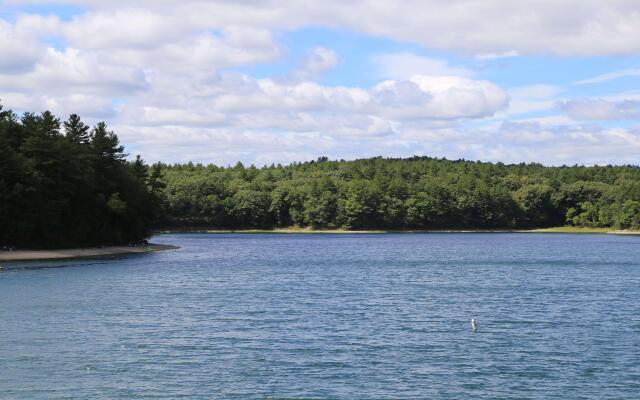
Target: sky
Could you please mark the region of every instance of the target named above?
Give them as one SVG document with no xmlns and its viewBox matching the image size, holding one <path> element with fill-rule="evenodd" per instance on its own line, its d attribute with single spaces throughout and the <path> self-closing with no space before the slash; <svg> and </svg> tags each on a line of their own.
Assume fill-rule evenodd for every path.
<svg viewBox="0 0 640 400">
<path fill-rule="evenodd" d="M 351 159 L 376 156 L 401 157 L 416 155 L 512 163 L 539 162 L 548 165 L 638 164 L 640 160 L 640 3 L 636 0 L 441 1 L 337 0 L 311 1 L 99 0 L 54 1 L 0 0 L 0 104 L 17 112 L 50 110 L 65 120 L 73 112 L 92 124 L 103 120 L 117 133 L 130 155 L 140 154 L 149 162 L 201 162 L 222 165 L 287 163 L 327 156 L 332 159 Z"/>
</svg>

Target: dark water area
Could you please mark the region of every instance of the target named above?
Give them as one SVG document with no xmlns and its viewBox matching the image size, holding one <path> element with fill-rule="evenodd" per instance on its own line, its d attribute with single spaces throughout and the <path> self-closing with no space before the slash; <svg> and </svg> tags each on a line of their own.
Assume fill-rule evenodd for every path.
<svg viewBox="0 0 640 400">
<path fill-rule="evenodd" d="M 543 399 L 640 398 L 640 237 L 604 235 L 539 234 L 450 234 L 263 234 L 185 234 L 156 236 L 153 242 L 180 245 L 180 250 L 106 259 L 10 264 L 0 274 L 0 399 L 429 399 L 494 398 Z M 478 320 L 478 332 L 471 332 L 470 318 Z"/>
</svg>

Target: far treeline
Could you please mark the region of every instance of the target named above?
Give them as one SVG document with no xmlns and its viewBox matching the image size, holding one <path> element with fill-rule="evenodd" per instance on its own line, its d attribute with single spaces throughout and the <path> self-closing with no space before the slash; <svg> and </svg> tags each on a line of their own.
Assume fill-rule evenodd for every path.
<svg viewBox="0 0 640 400">
<path fill-rule="evenodd" d="M 375 158 L 350 161 L 332 161 L 322 157 L 314 161 L 283 166 L 273 165 L 260 168 L 238 165 L 225 168 L 213 165 L 160 165 L 165 186 L 162 192 L 163 213 L 161 219 L 163 226 L 178 228 L 267 228 L 296 226 L 318 228 L 413 230 L 450 229 L 522 229 L 569 225 L 588 227 L 614 227 L 620 229 L 640 229 L 640 168 L 636 166 L 574 166 L 548 167 L 538 164 L 519 164 L 513 165 L 420 157 L 403 159 Z"/>
<path fill-rule="evenodd" d="M 332 161 L 323 156 L 316 161 L 260 167 L 237 165 L 230 167 L 187 163 L 172 165 L 157 163 L 148 168 L 140 157 L 130 162 L 116 135 L 102 122 L 90 128 L 76 114 L 62 121 L 49 112 L 17 114 L 0 109 L 0 243 L 25 247 L 53 247 L 135 243 L 149 236 L 153 229 L 225 229 L 293 227 L 406 230 L 455 229 L 523 229 L 567 225 L 640 230 L 640 166 L 574 166 L 548 167 L 538 164 L 504 164 L 416 157 L 404 159 L 375 158 L 350 161 Z"/>
<path fill-rule="evenodd" d="M 160 211 L 159 169 L 150 169 L 138 158 L 134 161 L 128 161 L 116 135 L 102 122 L 91 128 L 82 122 L 76 114 L 63 122 L 48 111 L 38 114 L 26 113 L 19 117 L 11 111 L 4 111 L 0 105 L 0 246 L 12 246 L 36 248 L 47 248 L 112 244 L 135 244 L 149 236 L 156 217 Z"/>
</svg>

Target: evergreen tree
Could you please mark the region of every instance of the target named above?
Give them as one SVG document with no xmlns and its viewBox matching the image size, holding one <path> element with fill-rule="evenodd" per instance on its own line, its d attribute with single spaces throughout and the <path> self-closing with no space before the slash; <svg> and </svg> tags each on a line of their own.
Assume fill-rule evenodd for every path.
<svg viewBox="0 0 640 400">
<path fill-rule="evenodd" d="M 65 133 L 68 140 L 73 143 L 83 144 L 87 144 L 90 140 L 90 132 L 89 134 L 90 127 L 82 122 L 80 118 L 77 114 L 71 114 L 68 120 L 63 123 L 65 129 Z"/>
<path fill-rule="evenodd" d="M 149 235 L 153 223 L 157 221 L 159 191 L 153 192 L 147 186 L 146 166 L 141 158 L 133 162 L 126 162 L 123 148 L 119 143 L 117 136 L 102 123 L 96 125 L 89 138 L 87 128 L 75 114 L 64 123 L 65 135 L 61 134 L 61 121 L 48 111 L 38 114 L 26 113 L 20 118 L 0 106 L 0 245 L 8 244 L 26 247 L 58 247 L 124 243 L 139 241 Z"/>
</svg>

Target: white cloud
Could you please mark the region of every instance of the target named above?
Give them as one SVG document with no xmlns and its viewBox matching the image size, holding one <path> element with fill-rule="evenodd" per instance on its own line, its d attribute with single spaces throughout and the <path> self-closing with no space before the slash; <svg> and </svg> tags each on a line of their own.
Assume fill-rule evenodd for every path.
<svg viewBox="0 0 640 400">
<path fill-rule="evenodd" d="M 317 47 L 309 52 L 309 56 L 304 66 L 304 70 L 309 72 L 312 76 L 332 69 L 338 64 L 338 57 L 336 53 L 332 50 L 327 48 L 321 47 Z"/>
<path fill-rule="evenodd" d="M 408 79 L 416 75 L 441 76 L 454 76 L 469 77 L 473 75 L 472 70 L 462 67 L 455 67 L 450 65 L 444 60 L 420 56 L 410 53 L 394 53 L 390 54 L 381 54 L 374 56 L 373 62 L 377 69 L 377 75 L 386 79 Z"/>
<path fill-rule="evenodd" d="M 523 161 L 538 161 L 543 160 L 550 164 L 597 164 L 601 165 L 625 163 L 637 163 L 637 154 L 640 150 L 640 129 L 608 128 L 606 129 L 594 124 L 555 124 L 543 120 L 537 121 L 533 119 L 526 121 L 510 121 L 501 126 L 498 137 L 499 146 L 505 150 L 499 159 L 516 162 Z"/>
<path fill-rule="evenodd" d="M 263 62 L 274 61 L 279 55 L 279 48 L 269 40 L 265 40 L 262 46 L 254 44 L 245 47 L 234 42 L 238 42 L 237 31 L 219 38 L 211 34 L 202 34 L 177 42 L 173 42 L 162 45 L 147 53 L 134 52 L 130 54 L 133 59 L 137 58 L 138 65 L 147 67 L 151 65 L 158 69 L 164 69 L 168 71 L 204 71 L 246 65 Z M 268 35 L 268 33 L 260 32 L 262 34 Z"/>
<path fill-rule="evenodd" d="M 20 16 L 14 25 L 0 19 L 0 74 L 9 74 L 22 73 L 31 69 L 42 55 L 45 50 L 45 46 L 40 43 L 38 39 L 39 35 L 51 31 L 57 24 L 57 19 L 53 17 L 27 16 Z"/>
<path fill-rule="evenodd" d="M 582 0 L 567 0 L 560 2 L 530 2 L 524 8 L 521 3 L 498 0 L 475 2 L 410 1 L 400 8 L 395 0 L 356 0 L 348 2 L 333 0 L 312 3 L 271 0 L 256 2 L 244 2 L 185 0 L 180 2 L 151 0 L 114 0 L 107 2 L 99 0 L 67 0 L 91 8 L 101 15 L 100 25 L 107 27 L 109 16 L 124 12 L 124 8 L 150 10 L 158 14 L 172 17 L 172 21 L 177 25 L 199 28 L 217 26 L 248 25 L 264 29 L 295 29 L 307 26 L 324 26 L 344 28 L 376 36 L 381 36 L 438 49 L 460 51 L 475 55 L 547 54 L 588 56 L 594 55 L 634 54 L 640 50 L 640 13 L 636 1 Z M 163 24 L 147 17 L 141 27 L 141 42 L 146 43 L 149 32 L 156 32 Z M 126 32 L 133 26 L 119 26 Z M 119 34 L 99 31 L 109 36 Z M 32 3 L 16 0 L 12 3 Z M 171 31 L 176 27 L 167 27 Z M 134 43 L 139 41 L 132 37 Z"/>
<path fill-rule="evenodd" d="M 148 87 L 119 106 L 116 121 L 123 142 L 128 144 L 131 152 L 144 151 L 147 159 L 214 161 L 220 163 L 271 161 L 282 162 L 333 154 L 338 157 L 374 155 L 384 149 L 391 155 L 410 155 L 412 147 L 416 152 L 425 143 L 403 136 L 408 132 L 422 136 L 424 142 L 430 131 L 432 140 L 439 143 L 443 134 L 453 135 L 451 125 L 460 120 L 485 117 L 504 107 L 509 98 L 500 88 L 488 82 L 457 77 L 434 77 L 418 76 L 406 81 L 386 81 L 367 89 L 352 87 L 331 87 L 308 81 L 284 81 L 269 79 L 256 79 L 236 73 L 220 73 L 196 76 L 169 76 L 162 72 L 147 75 Z"/>
<path fill-rule="evenodd" d="M 27 93 L 65 94 L 69 93 L 88 94 L 100 94 L 106 96 L 124 94 L 143 89 L 147 85 L 142 71 L 131 68 L 111 65 L 103 63 L 95 54 L 86 53 L 77 49 L 68 48 L 62 52 L 49 47 L 31 69 L 18 77 L 0 74 L 0 89 L 17 91 L 22 90 Z"/>
<path fill-rule="evenodd" d="M 68 1 L 84 5 L 89 11 L 66 21 L 53 17 L 22 15 L 12 23 L 0 20 L 0 90 L 5 106 L 26 110 L 51 109 L 62 116 L 75 111 L 91 119 L 107 117 L 131 152 L 141 151 L 151 161 L 213 161 L 219 163 L 289 161 L 328 155 L 339 159 L 380 154 L 398 156 L 424 154 L 509 161 L 579 162 L 583 153 L 585 162 L 619 159 L 623 161 L 638 151 L 638 129 L 607 130 L 578 124 L 561 114 L 510 125 L 506 121 L 518 114 L 554 109 L 562 91 L 552 85 L 534 85 L 504 90 L 492 82 L 475 78 L 478 73 L 467 67 L 409 52 L 381 53 L 373 59 L 374 74 L 384 81 L 365 87 L 320 85 L 318 77 L 340 64 L 338 54 L 326 47 L 311 48 L 300 68 L 283 76 L 258 79 L 226 69 L 279 61 L 284 52 L 277 39 L 288 31 L 309 27 L 326 27 L 380 37 L 428 48 L 471 56 L 480 61 L 530 54 L 574 56 L 640 53 L 640 16 L 636 2 L 613 2 L 602 0 L 522 4 L 495 0 L 471 2 L 412 1 L 401 7 L 392 0 L 289 2 L 270 0 L 251 2 L 189 0 L 178 2 L 166 0 Z M 635 116 L 628 103 L 603 98 L 598 112 L 579 110 L 592 104 L 565 102 L 569 116 L 599 115 L 619 119 Z M 582 81 L 594 83 L 638 74 L 634 68 Z"/>
<path fill-rule="evenodd" d="M 111 101 L 101 96 L 94 96 L 81 94 L 55 95 L 32 93 L 27 94 L 20 92 L 3 92 L 1 100 L 3 105 L 9 105 L 15 109 L 38 111 L 49 110 L 59 117 L 64 118 L 73 113 L 81 115 L 85 120 L 95 122 L 98 120 L 112 119 L 118 117 Z"/>
<path fill-rule="evenodd" d="M 512 51 L 507 51 L 500 53 L 490 53 L 478 54 L 474 57 L 478 60 L 482 60 L 482 61 L 499 59 L 504 58 L 516 57 L 520 55 L 517 51 L 510 50 Z"/>
<path fill-rule="evenodd" d="M 636 100 L 610 101 L 602 99 L 581 99 L 577 100 L 570 100 L 558 103 L 559 108 L 565 112 L 571 118 L 577 120 L 640 120 L 640 101 Z"/>
<path fill-rule="evenodd" d="M 87 49 L 110 49 L 114 48 L 123 49 L 127 48 L 142 49 L 153 47 L 171 41 L 177 36 L 190 32 L 189 26 L 174 19 L 169 15 L 155 13 L 149 10 L 132 8 L 117 8 L 112 11 L 104 12 L 92 12 L 75 17 L 72 21 L 63 25 L 63 32 L 70 45 Z"/>
<path fill-rule="evenodd" d="M 458 77 L 441 77 L 423 76 L 417 75 L 406 81 L 385 81 L 373 88 L 373 92 L 382 112 L 403 119 L 420 118 L 441 119 L 480 118 L 492 115 L 508 105 L 508 96 L 503 90 L 487 81 L 474 80 Z"/>
<path fill-rule="evenodd" d="M 328 134 L 336 134 L 337 130 L 328 123 L 322 123 L 321 119 L 334 120 L 338 126 L 346 117 L 356 118 L 366 117 L 365 121 L 375 121 L 379 125 L 389 126 L 389 123 L 380 123 L 381 118 L 388 121 L 414 119 L 437 120 L 450 120 L 490 116 L 507 105 L 508 97 L 500 88 L 488 82 L 456 77 L 436 77 L 418 76 L 406 81 L 385 81 L 367 90 L 353 87 L 329 87 L 308 81 L 289 83 L 267 79 L 255 80 L 245 75 L 224 74 L 194 82 L 187 80 L 174 82 L 175 86 L 164 84 L 157 87 L 151 79 L 149 92 L 131 100 L 124 107 L 124 112 L 133 118 L 136 125 L 157 124 L 163 121 L 167 125 L 190 125 L 198 122 L 215 124 L 224 122 L 230 126 L 245 127 L 268 121 L 263 127 L 295 130 L 324 131 Z M 178 93 L 184 93 L 191 84 L 199 88 L 189 96 L 175 97 Z M 369 124 L 363 124 L 361 134 L 368 132 Z M 351 133 L 357 125 L 350 126 Z M 174 121 L 168 116 L 176 116 Z"/>
<path fill-rule="evenodd" d="M 580 80 L 573 83 L 576 84 L 590 84 L 601 83 L 625 77 L 632 76 L 640 76 L 640 68 L 630 68 L 600 75 L 588 79 Z"/>
<path fill-rule="evenodd" d="M 498 118 L 505 118 L 509 116 L 516 116 L 533 112 L 547 111 L 555 109 L 558 100 L 558 96 L 564 91 L 561 87 L 555 85 L 543 84 L 532 84 L 528 85 L 511 88 L 508 91 L 511 100 L 508 109 L 498 114 Z"/>
<path fill-rule="evenodd" d="M 588 1 L 573 0 L 558 2 L 529 2 L 524 8 L 520 2 L 507 2 L 496 0 L 477 2 L 455 2 L 424 1 L 412 2 L 411 6 L 398 7 L 395 1 L 372 1 L 343 3 L 338 14 L 344 16 L 342 23 L 353 29 L 406 41 L 415 42 L 430 48 L 463 51 L 472 54 L 500 54 L 514 52 L 521 54 L 591 55 L 610 54 L 631 54 L 640 50 L 640 44 L 636 38 L 640 35 L 640 15 L 636 2 L 612 2 L 604 0 Z M 351 11 L 352 6 L 365 11 L 358 13 Z"/>
<path fill-rule="evenodd" d="M 11 27 L 6 23 L 0 20 L 0 73 L 12 73 L 21 72 L 30 69 L 39 56 L 38 45 L 36 42 L 31 42 L 18 40 Z"/>
</svg>

